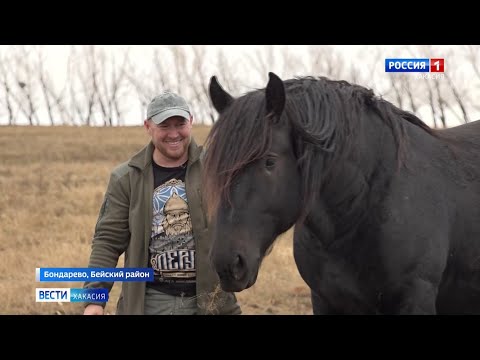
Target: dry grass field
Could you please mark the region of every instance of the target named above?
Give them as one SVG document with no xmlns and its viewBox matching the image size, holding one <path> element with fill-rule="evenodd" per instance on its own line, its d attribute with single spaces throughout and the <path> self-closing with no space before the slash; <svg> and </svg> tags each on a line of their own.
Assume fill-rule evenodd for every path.
<svg viewBox="0 0 480 360">
<path fill-rule="evenodd" d="M 0 128 L 0 260 L 0 314 L 82 314 L 82 305 L 77 303 L 35 303 L 35 287 L 81 287 L 82 283 L 39 283 L 35 281 L 35 267 L 87 267 L 93 230 L 111 169 L 117 164 L 126 160 L 147 142 L 148 138 L 142 127 L 99 128 L 79 127 L 4 127 Z M 278 239 L 273 250 L 263 263 L 257 282 L 253 287 L 237 294 L 245 314 L 311 314 L 309 291 L 298 273 L 293 260 L 291 230 Z M 121 283 L 115 283 L 106 310 L 108 314 L 113 314 Z M 203 142 L 209 131 L 209 127 L 194 127 L 194 135 L 199 143 Z M 120 261 L 118 267 L 124 266 Z"/>
</svg>

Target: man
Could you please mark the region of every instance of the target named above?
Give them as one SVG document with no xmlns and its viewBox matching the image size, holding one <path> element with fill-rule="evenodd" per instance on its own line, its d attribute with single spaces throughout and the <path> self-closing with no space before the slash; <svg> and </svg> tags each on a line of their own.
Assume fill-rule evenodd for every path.
<svg viewBox="0 0 480 360">
<path fill-rule="evenodd" d="M 155 282 L 123 282 L 116 314 L 240 314 L 241 310 L 233 293 L 225 293 L 220 288 L 218 278 L 210 265 L 208 256 L 211 239 L 201 197 L 201 161 L 202 147 L 197 145 L 191 135 L 193 116 L 184 98 L 172 92 L 164 92 L 152 100 L 148 106 L 144 126 L 151 139 L 150 143 L 128 161 L 113 170 L 98 218 L 92 243 L 89 267 L 101 268 L 116 267 L 120 256 L 125 253 L 125 268 L 153 267 Z M 90 315 L 103 314 L 105 303 L 87 303 L 83 314 Z M 113 282 L 87 282 L 84 287 L 105 287 L 111 290 Z"/>
</svg>

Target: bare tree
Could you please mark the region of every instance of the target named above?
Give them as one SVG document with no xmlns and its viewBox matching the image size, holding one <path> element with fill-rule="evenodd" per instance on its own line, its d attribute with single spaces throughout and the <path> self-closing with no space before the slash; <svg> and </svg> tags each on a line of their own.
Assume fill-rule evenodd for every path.
<svg viewBox="0 0 480 360">
<path fill-rule="evenodd" d="M 57 91 L 54 83 L 51 78 L 50 74 L 45 66 L 45 55 L 42 47 L 36 47 L 35 50 L 37 56 L 37 60 L 34 66 L 35 71 L 38 76 L 41 92 L 42 92 L 47 112 L 51 125 L 55 125 L 54 114 L 55 109 L 58 113 L 61 121 L 63 123 L 67 114 L 66 109 L 63 103 L 64 99 L 65 86 L 59 91 Z"/>
<path fill-rule="evenodd" d="M 93 92 L 95 95 L 96 102 L 100 109 L 103 118 L 103 122 L 104 126 L 112 126 L 112 120 L 111 113 L 108 108 L 108 87 L 105 79 L 107 71 L 106 66 L 106 55 L 104 49 L 101 48 L 95 51 L 92 46 L 92 56 L 95 60 L 95 69 L 92 75 L 92 80 Z"/>
<path fill-rule="evenodd" d="M 75 88 L 75 68 L 75 64 L 77 55 L 74 45 L 70 49 L 70 53 L 68 57 L 67 66 L 67 78 L 69 86 L 70 103 L 72 110 L 72 116 L 69 117 L 68 120 L 71 124 L 76 124 L 76 118 L 78 118 L 78 123 L 82 124 L 84 119 L 83 114 L 82 105 L 79 100 L 77 96 L 77 92 Z"/>
<path fill-rule="evenodd" d="M 376 89 L 380 88 L 376 85 L 376 80 L 378 73 L 378 69 L 384 67 L 378 64 L 383 61 L 383 54 L 378 46 L 363 46 L 355 56 L 356 61 L 352 61 L 346 74 L 347 79 L 353 83 L 362 84 L 371 88 Z"/>
<path fill-rule="evenodd" d="M 447 72 L 446 74 L 444 74 L 446 80 L 453 95 L 454 99 L 458 105 L 461 111 L 463 119 L 462 119 L 464 123 L 468 123 L 469 121 L 469 117 L 466 109 L 466 105 L 463 99 L 463 95 L 457 86 Z M 454 114 L 459 118 L 460 118 L 453 109 L 451 109 Z"/>
<path fill-rule="evenodd" d="M 243 73 L 241 71 L 242 64 L 240 62 L 226 56 L 225 51 L 221 48 L 219 48 L 216 54 L 216 69 L 219 73 L 218 76 L 221 82 L 229 92 L 236 94 L 240 93 L 240 85 L 241 81 L 238 75 Z"/>
<path fill-rule="evenodd" d="M 100 108 L 105 126 L 113 126 L 114 117 L 119 125 L 122 120 L 122 111 L 119 103 L 121 95 L 121 90 L 125 80 L 125 70 L 129 57 L 129 52 L 130 48 L 126 48 L 121 54 L 119 63 L 116 61 L 117 55 L 111 52 L 106 52 L 105 48 L 97 48 L 95 58 L 97 62 L 97 68 L 96 75 L 93 79 L 93 85 L 97 98 L 97 104 Z"/>
<path fill-rule="evenodd" d="M 402 84 L 402 88 L 405 93 L 410 110 L 414 113 L 417 113 L 418 109 L 418 93 L 415 92 L 415 88 L 412 85 L 412 81 L 415 81 L 415 79 L 409 76 L 403 76 L 401 79 Z"/>
<path fill-rule="evenodd" d="M 447 103 L 442 93 L 440 85 L 438 79 L 433 79 L 434 86 L 437 104 L 441 123 L 442 123 L 443 128 L 447 128 L 447 122 L 446 113 Z"/>
<path fill-rule="evenodd" d="M 10 94 L 16 103 L 20 112 L 22 112 L 30 125 L 36 125 L 40 124 L 37 112 L 38 111 L 36 93 L 37 89 L 37 76 L 36 78 L 32 58 L 32 48 L 24 45 L 16 46 L 13 55 L 13 61 L 8 64 L 15 78 L 14 83 L 17 91 L 13 90 Z"/>
<path fill-rule="evenodd" d="M 480 46 L 478 45 L 467 45 L 466 47 L 465 45 L 466 58 L 469 64 L 472 68 L 476 76 L 480 79 Z"/>
<path fill-rule="evenodd" d="M 66 124 L 71 123 L 73 117 L 73 113 L 66 104 L 66 98 L 67 84 L 69 83 L 67 74 L 67 78 L 62 89 L 57 92 L 51 91 L 51 95 L 53 98 L 54 104 L 59 114 L 62 124 Z"/>
<path fill-rule="evenodd" d="M 206 47 L 199 45 L 191 45 L 192 57 L 192 66 L 188 77 L 189 81 L 189 85 L 193 94 L 190 100 L 200 117 L 200 122 L 205 124 L 204 117 L 209 117 L 212 122 L 214 121 L 214 111 L 208 99 L 208 90 L 207 81 L 208 75 L 205 68 L 206 64 Z"/>
<path fill-rule="evenodd" d="M 76 110 L 80 123 L 88 126 L 92 125 L 92 119 L 94 115 L 94 107 L 97 100 L 97 93 L 96 84 L 98 73 L 98 67 L 95 54 L 95 47 L 91 45 L 81 48 L 78 54 L 74 45 L 72 48 L 71 67 L 71 81 L 70 94 Z M 79 97 L 76 95 L 82 95 Z"/>
<path fill-rule="evenodd" d="M 392 73 L 389 77 L 389 81 L 391 86 L 391 90 L 393 91 L 395 101 L 398 107 L 402 108 L 403 110 L 403 95 L 402 82 L 402 78 L 406 75 L 398 73 Z"/>
<path fill-rule="evenodd" d="M 319 76 L 319 75 L 326 76 L 333 79 L 345 79 L 345 61 L 343 56 L 337 52 L 333 46 L 320 46 L 310 45 L 307 50 L 310 61 L 310 71 L 312 75 Z"/>
<path fill-rule="evenodd" d="M 153 87 L 150 96 L 155 93 L 155 94 L 162 90 L 167 90 L 172 88 L 172 78 L 168 75 L 170 75 L 170 67 L 167 62 L 168 52 L 169 50 L 164 47 L 154 49 L 153 62 L 154 67 L 153 70 L 153 80 L 154 78 Z M 179 84 L 176 85 L 180 86 Z"/>
<path fill-rule="evenodd" d="M 389 87 L 386 92 L 388 94 L 393 94 L 392 96 L 396 105 L 402 109 L 406 110 L 410 109 L 412 112 L 416 113 L 418 110 L 418 104 L 416 99 L 418 95 L 412 85 L 412 74 L 398 73 L 389 73 L 388 76 Z M 409 47 L 404 46 L 399 48 L 394 51 L 395 57 L 398 54 L 410 53 L 412 57 L 413 50 Z M 404 55 L 400 55 L 400 57 L 404 57 Z"/>
<path fill-rule="evenodd" d="M 447 108 L 456 118 L 465 123 L 469 122 L 469 116 L 467 108 L 468 98 L 468 88 L 467 83 L 463 80 L 467 75 L 461 72 L 463 67 L 454 65 L 461 55 L 470 60 L 475 59 L 475 49 L 469 46 L 457 48 L 445 47 L 441 48 L 442 57 L 446 59 L 451 64 L 444 73 L 439 74 L 431 73 L 434 77 L 433 81 L 439 107 L 440 117 L 443 127 L 448 127 L 446 116 Z M 430 46 L 426 47 L 427 55 L 431 58 L 438 57 L 439 50 Z M 475 61 L 472 66 L 475 72 Z"/>
<path fill-rule="evenodd" d="M 417 77 L 413 77 L 413 74 L 390 74 L 389 79 L 391 90 L 394 94 L 395 100 L 401 108 L 404 108 L 416 113 L 423 104 L 429 107 L 433 122 L 434 127 L 447 127 L 447 110 L 449 110 L 458 117 L 462 117 L 457 115 L 455 109 L 454 102 L 460 107 L 464 119 L 468 119 L 466 108 L 462 95 L 464 91 L 454 83 L 449 74 L 441 74 L 429 73 L 423 78 Z M 431 46 L 413 47 L 403 47 L 396 50 L 401 52 L 400 57 L 405 57 L 405 54 L 412 58 L 435 58 L 441 51 Z M 443 56 L 450 58 L 451 62 L 454 63 L 454 53 L 445 52 L 449 49 L 442 49 Z M 414 86 L 414 84 L 424 84 L 424 86 Z M 453 96 L 453 99 L 449 96 L 450 92 Z M 426 92 L 421 92 L 424 87 Z M 448 81 L 443 81 L 442 77 Z"/>
<path fill-rule="evenodd" d="M 137 95 L 139 102 L 142 121 L 146 116 L 145 112 L 151 99 L 162 91 L 167 90 L 174 90 L 172 72 L 173 64 L 169 63 L 170 51 L 168 47 L 161 46 L 153 48 L 151 66 L 150 68 L 142 67 L 137 66 L 129 57 L 125 64 L 125 70 L 124 75 L 128 84 L 132 86 Z"/>
<path fill-rule="evenodd" d="M 122 95 L 121 91 L 126 81 L 126 68 L 129 61 L 130 48 L 125 49 L 121 57 L 122 58 L 118 69 L 113 57 L 112 58 L 112 71 L 111 94 L 109 104 L 110 107 L 113 107 L 113 110 L 117 119 L 117 125 L 124 125 L 123 108 L 119 105 L 122 99 Z"/>
<path fill-rule="evenodd" d="M 293 47 L 289 46 L 284 46 L 280 48 L 280 56 L 283 61 L 283 74 L 289 74 L 295 76 L 303 76 L 307 75 L 305 72 L 305 66 L 298 54 Z"/>
<path fill-rule="evenodd" d="M 436 111 L 437 106 L 435 102 L 435 96 L 433 87 L 431 83 L 431 82 L 426 81 L 428 82 L 425 82 L 427 90 L 427 99 L 434 125 L 435 128 L 438 128 L 437 119 L 437 109 Z"/>
<path fill-rule="evenodd" d="M 138 99 L 140 103 L 140 109 L 142 116 L 142 120 L 145 116 L 144 113 L 148 105 L 154 92 L 153 82 L 148 82 L 147 79 L 150 79 L 149 73 L 144 70 L 146 69 L 140 69 L 129 59 L 126 64 L 126 68 L 125 73 L 126 79 L 130 85 L 132 85 L 137 95 Z"/>
<path fill-rule="evenodd" d="M 12 93 L 12 89 L 11 84 L 12 80 L 10 75 L 11 73 L 6 69 L 10 67 L 8 64 L 12 61 L 10 57 L 5 53 L 0 53 L 0 70 L 1 82 L 3 86 L 4 93 L 1 100 L 2 105 L 6 108 L 8 116 L 8 125 L 16 125 L 16 120 L 14 116 L 13 104 Z"/>
<path fill-rule="evenodd" d="M 240 94 L 240 85 L 242 81 L 238 75 L 243 73 L 241 69 L 242 64 L 239 63 L 239 61 L 235 61 L 231 57 L 227 57 L 224 50 L 222 48 L 218 48 L 215 55 L 216 63 L 215 70 L 219 73 L 211 74 L 217 76 L 220 82 L 230 93 L 235 94 Z M 217 114 L 213 107 L 211 100 L 207 91 L 207 80 L 209 83 L 210 77 L 207 78 L 209 79 L 205 79 L 204 86 L 209 106 L 209 115 L 212 125 L 216 120 Z"/>
<path fill-rule="evenodd" d="M 44 54 L 41 47 L 36 49 L 37 57 L 36 69 L 39 79 L 40 85 L 46 106 L 49 119 L 52 126 L 56 124 L 55 123 L 53 113 L 53 102 L 50 96 L 51 91 L 49 90 L 51 87 L 51 82 L 48 73 L 45 72 L 45 59 Z"/>
<path fill-rule="evenodd" d="M 174 71 L 172 75 L 173 83 L 171 83 L 172 87 L 171 91 L 172 90 L 180 94 L 185 93 L 185 89 L 184 84 L 187 83 L 186 79 L 187 73 L 186 75 L 187 63 L 187 55 L 183 47 L 172 45 L 168 47 L 171 53 L 173 61 L 173 67 Z"/>
<path fill-rule="evenodd" d="M 175 79 L 177 92 L 188 98 L 190 105 L 194 108 L 198 118 L 200 119 L 200 123 L 205 123 L 204 117 L 213 118 L 213 111 L 211 106 L 208 101 L 208 95 L 206 65 L 206 47 L 199 45 L 187 47 L 170 46 L 171 56 L 174 66 L 176 78 Z"/>
<path fill-rule="evenodd" d="M 274 45 L 269 45 L 264 48 L 256 48 L 253 55 L 248 55 L 247 58 L 250 64 L 250 67 L 258 74 L 261 79 L 265 78 L 269 71 L 275 71 L 276 64 L 275 47 Z"/>
<path fill-rule="evenodd" d="M 480 45 L 469 45 L 465 46 L 465 50 L 466 58 L 467 62 L 472 69 L 477 79 L 477 81 L 480 80 Z M 470 107 L 480 112 L 480 105 L 475 97 L 469 103 Z M 477 82 L 476 88 L 477 92 L 480 87 Z"/>
</svg>

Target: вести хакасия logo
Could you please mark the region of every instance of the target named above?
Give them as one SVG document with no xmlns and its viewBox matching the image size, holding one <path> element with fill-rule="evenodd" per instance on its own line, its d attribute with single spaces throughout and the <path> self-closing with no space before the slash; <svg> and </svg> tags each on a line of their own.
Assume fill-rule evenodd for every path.
<svg viewBox="0 0 480 360">
<path fill-rule="evenodd" d="M 92 301 L 99 302 L 107 302 L 109 296 L 108 289 L 104 288 L 36 288 L 36 302 L 88 302 Z"/>
</svg>

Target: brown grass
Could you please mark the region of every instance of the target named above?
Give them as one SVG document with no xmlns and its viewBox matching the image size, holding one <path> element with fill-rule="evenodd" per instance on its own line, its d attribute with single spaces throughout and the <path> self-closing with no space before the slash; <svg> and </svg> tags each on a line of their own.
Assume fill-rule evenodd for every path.
<svg viewBox="0 0 480 360">
<path fill-rule="evenodd" d="M 83 310 L 81 303 L 35 303 L 35 287 L 81 287 L 82 283 L 35 283 L 35 267 L 87 267 L 93 229 L 111 169 L 117 164 L 126 160 L 149 140 L 145 131 L 139 127 L 96 128 L 84 127 L 0 127 L 0 225 L 0 314 L 81 314 Z M 279 238 L 272 252 L 265 260 L 260 271 L 257 282 L 252 288 L 237 294 L 245 314 L 311 314 L 309 293 L 294 264 L 292 253 L 292 239 L 290 231 Z M 106 310 L 110 315 L 114 311 L 121 284 L 115 283 Z M 194 135 L 199 143 L 204 143 L 209 127 L 194 127 Z"/>
</svg>

